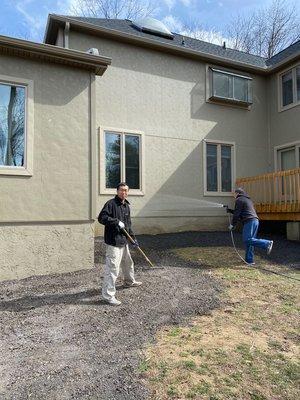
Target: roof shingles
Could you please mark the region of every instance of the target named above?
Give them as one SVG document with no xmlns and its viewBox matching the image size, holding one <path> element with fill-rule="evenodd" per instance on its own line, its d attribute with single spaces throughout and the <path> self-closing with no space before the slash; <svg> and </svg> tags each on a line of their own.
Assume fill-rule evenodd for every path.
<svg viewBox="0 0 300 400">
<path fill-rule="evenodd" d="M 268 67 L 273 67 L 282 62 L 286 59 L 296 54 L 300 54 L 300 40 L 280 52 L 269 59 L 241 51 L 228 48 L 185 36 L 175 33 L 173 39 L 160 36 L 142 31 L 135 27 L 131 20 L 115 19 L 91 18 L 87 17 L 65 16 L 59 16 L 62 17 L 97 26 L 104 29 L 111 30 L 141 38 L 156 41 L 161 44 L 167 44 L 179 49 L 186 48 L 203 54 L 216 56 L 228 61 L 243 63 L 247 65 L 268 70 Z"/>
</svg>

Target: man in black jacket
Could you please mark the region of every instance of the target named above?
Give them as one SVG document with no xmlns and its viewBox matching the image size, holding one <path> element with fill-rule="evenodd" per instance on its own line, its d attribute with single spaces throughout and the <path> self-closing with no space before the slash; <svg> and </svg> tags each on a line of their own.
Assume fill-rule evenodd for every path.
<svg viewBox="0 0 300 400">
<path fill-rule="evenodd" d="M 259 220 L 257 215 L 252 201 L 245 191 L 241 187 L 235 190 L 234 196 L 236 200 L 235 203 L 235 210 L 227 210 L 233 214 L 232 222 L 229 226 L 229 230 L 234 229 L 239 220 L 243 225 L 243 242 L 245 243 L 246 249 L 245 261 L 250 265 L 254 265 L 254 247 L 262 248 L 267 250 L 267 254 L 270 254 L 273 246 L 273 241 L 262 239 L 257 239 L 256 237 L 258 230 L 259 224 Z"/>
<path fill-rule="evenodd" d="M 143 283 L 135 280 L 134 275 L 134 264 L 129 251 L 128 241 L 123 229 L 125 228 L 135 242 L 136 247 L 138 244 L 132 231 L 131 225 L 130 208 L 127 199 L 129 188 L 127 184 L 123 182 L 118 184 L 117 189 L 117 195 L 112 199 L 106 202 L 98 217 L 98 221 L 105 226 L 104 236 L 104 240 L 106 244 L 106 263 L 102 291 L 102 295 L 105 301 L 112 305 L 119 305 L 122 303 L 115 298 L 116 290 L 115 283 L 119 274 L 120 264 L 122 269 L 125 287 L 134 287 L 139 286 Z"/>
</svg>

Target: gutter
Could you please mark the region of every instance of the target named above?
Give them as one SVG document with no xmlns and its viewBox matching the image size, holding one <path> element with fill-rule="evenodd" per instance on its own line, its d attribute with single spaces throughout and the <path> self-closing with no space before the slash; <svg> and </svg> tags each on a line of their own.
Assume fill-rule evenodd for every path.
<svg viewBox="0 0 300 400">
<path fill-rule="evenodd" d="M 10 54 L 28 58 L 29 57 L 39 59 L 43 59 L 50 62 L 74 66 L 79 68 L 91 70 L 97 75 L 102 75 L 111 63 L 111 58 L 85 53 L 81 51 L 68 49 L 48 44 L 42 44 L 20 39 L 18 39 L 0 35 L 0 53 Z"/>
</svg>

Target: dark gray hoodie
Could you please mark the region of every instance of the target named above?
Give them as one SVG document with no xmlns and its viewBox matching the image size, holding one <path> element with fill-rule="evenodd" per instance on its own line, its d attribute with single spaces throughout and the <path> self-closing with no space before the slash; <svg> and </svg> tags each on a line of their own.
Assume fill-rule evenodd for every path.
<svg viewBox="0 0 300 400">
<path fill-rule="evenodd" d="M 252 201 L 248 195 L 245 191 L 239 189 L 237 195 L 237 197 L 235 203 L 235 208 L 233 212 L 232 225 L 234 226 L 236 225 L 238 221 L 240 221 L 244 224 L 248 222 L 249 220 L 254 219 L 258 219 L 254 206 Z"/>
</svg>

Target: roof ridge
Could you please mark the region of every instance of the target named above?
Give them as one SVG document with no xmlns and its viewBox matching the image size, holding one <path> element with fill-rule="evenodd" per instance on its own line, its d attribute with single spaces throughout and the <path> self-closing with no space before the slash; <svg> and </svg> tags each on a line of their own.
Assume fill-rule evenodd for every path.
<svg viewBox="0 0 300 400">
<path fill-rule="evenodd" d="M 46 31 L 46 35 L 49 35 L 50 29 L 54 29 L 50 22 L 52 16 L 55 21 L 55 19 L 77 23 L 87 27 L 87 29 L 101 29 L 109 34 L 116 35 L 125 35 L 129 39 L 133 38 L 146 43 L 158 44 L 169 49 L 174 48 L 174 51 L 183 51 L 193 55 L 200 54 L 210 57 L 237 65 L 243 65 L 248 68 L 257 68 L 261 71 L 265 71 L 277 68 L 295 58 L 299 56 L 300 52 L 299 44 L 300 40 L 290 45 L 273 56 L 269 58 L 229 47 L 224 47 L 220 44 L 213 43 L 192 37 L 181 33 L 173 32 L 173 40 L 151 35 L 147 32 L 137 31 L 134 27 L 131 20 L 116 18 L 112 19 L 93 17 L 64 15 L 54 14 L 49 14 Z"/>
<path fill-rule="evenodd" d="M 108 18 L 89 17 L 81 16 L 77 16 L 61 15 L 60 13 L 60 16 L 65 17 L 79 19 L 84 19 L 88 20 L 91 19 L 105 21 L 118 21 L 131 22 L 132 24 L 132 20 L 126 19 L 112 18 L 106 19 Z M 215 46 L 223 50 L 223 46 L 215 43 L 210 42 L 200 39 L 194 38 L 190 36 L 182 34 L 183 33 L 173 32 L 172 30 L 172 34 L 180 36 L 182 36 L 185 38 L 191 39 L 191 40 L 204 43 Z M 226 47 L 226 49 L 240 53 L 246 54 L 255 57 L 257 57 L 264 60 L 269 60 L 265 57 L 261 56 L 243 51 L 244 50 L 233 49 L 230 47 Z"/>
<path fill-rule="evenodd" d="M 223 46 L 221 45 L 216 44 L 211 42 L 203 41 L 205 40 L 195 38 L 178 33 L 174 32 L 171 32 L 174 34 L 200 42 L 209 44 L 223 49 Z M 260 58 L 264 60 L 268 60 L 266 59 L 268 58 L 261 56 L 251 53 L 249 53 L 245 51 L 231 48 L 232 47 L 226 47 L 225 51 L 226 50 L 229 49 L 229 50 L 245 54 Z M 226 42 L 225 39 L 224 41 Z"/>
</svg>

